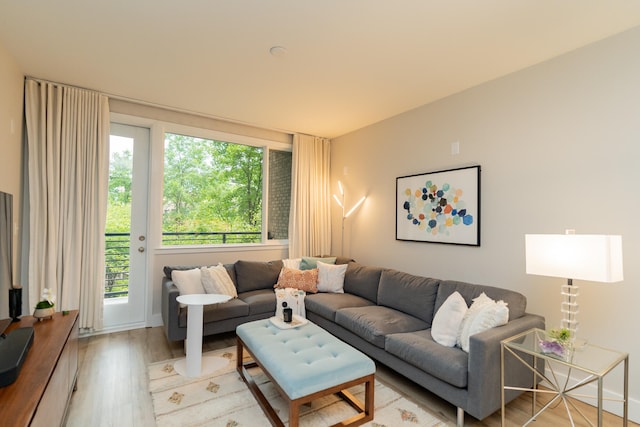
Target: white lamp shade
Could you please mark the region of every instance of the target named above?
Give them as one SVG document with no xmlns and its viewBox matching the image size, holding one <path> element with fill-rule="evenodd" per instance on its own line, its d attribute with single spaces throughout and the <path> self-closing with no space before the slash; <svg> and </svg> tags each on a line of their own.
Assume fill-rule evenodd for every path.
<svg viewBox="0 0 640 427">
<path fill-rule="evenodd" d="M 530 274 L 600 282 L 617 282 L 623 280 L 622 240 L 620 235 L 584 235 L 566 234 L 548 235 L 526 234 L 525 238 L 526 254 L 526 273 Z"/>
</svg>

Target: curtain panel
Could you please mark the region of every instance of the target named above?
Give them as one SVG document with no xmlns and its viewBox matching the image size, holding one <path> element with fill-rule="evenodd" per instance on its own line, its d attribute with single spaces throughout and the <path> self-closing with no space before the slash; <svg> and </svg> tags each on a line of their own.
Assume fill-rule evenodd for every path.
<svg viewBox="0 0 640 427">
<path fill-rule="evenodd" d="M 289 228 L 289 258 L 327 254 L 331 251 L 330 181 L 330 140 L 313 136 L 299 134 L 294 136 L 293 141 L 292 189 Z"/>
<path fill-rule="evenodd" d="M 102 310 L 104 287 L 104 248 L 108 176 L 109 146 L 109 119 L 108 98 L 96 92 L 27 79 L 25 83 L 25 110 L 27 135 L 26 150 L 28 170 L 25 199 L 29 201 L 28 283 L 30 308 L 39 301 L 44 288 L 52 289 L 56 296 L 56 311 L 79 309 L 79 328 L 97 330 L 102 329 Z"/>
</svg>

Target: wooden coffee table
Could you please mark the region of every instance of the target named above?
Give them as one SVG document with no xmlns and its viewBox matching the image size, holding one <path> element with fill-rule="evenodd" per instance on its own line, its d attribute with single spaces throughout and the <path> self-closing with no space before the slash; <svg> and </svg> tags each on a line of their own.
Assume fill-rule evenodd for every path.
<svg viewBox="0 0 640 427">
<path fill-rule="evenodd" d="M 284 424 L 247 369 L 258 366 L 269 378 L 289 406 L 289 427 L 299 426 L 300 406 L 327 395 L 337 394 L 352 406 L 358 413 L 335 426 L 358 426 L 374 419 L 374 394 L 375 364 L 369 357 L 333 336 L 318 326 L 310 322 L 298 328 L 280 329 L 268 319 L 246 323 L 237 327 L 237 369 L 272 424 L 279 427 Z M 365 385 L 365 400 L 364 405 L 346 389 L 361 384 Z M 252 360 L 242 360 L 245 349 Z"/>
</svg>

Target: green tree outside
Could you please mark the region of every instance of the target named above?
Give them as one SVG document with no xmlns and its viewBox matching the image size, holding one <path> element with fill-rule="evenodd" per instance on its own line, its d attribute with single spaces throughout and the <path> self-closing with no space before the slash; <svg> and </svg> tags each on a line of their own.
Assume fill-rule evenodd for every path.
<svg viewBox="0 0 640 427">
<path fill-rule="evenodd" d="M 168 133 L 165 136 L 165 148 L 163 210 L 163 232 L 260 232 L 262 227 L 262 176 L 263 148 Z"/>
</svg>

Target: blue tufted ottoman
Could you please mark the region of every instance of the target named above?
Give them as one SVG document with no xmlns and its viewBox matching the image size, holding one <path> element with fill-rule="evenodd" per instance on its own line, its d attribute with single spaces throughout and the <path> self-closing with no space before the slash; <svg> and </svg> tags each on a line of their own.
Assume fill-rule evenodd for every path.
<svg viewBox="0 0 640 427">
<path fill-rule="evenodd" d="M 258 365 L 270 379 L 289 406 L 289 427 L 298 427 L 300 406 L 327 395 L 337 394 L 357 410 L 358 414 L 338 424 L 342 426 L 356 426 L 372 420 L 374 411 L 374 389 L 375 363 L 365 355 L 311 322 L 297 328 L 281 329 L 275 326 L 267 319 L 242 324 L 236 328 L 237 340 L 237 370 L 274 426 L 285 426 L 247 370 Z M 365 401 L 364 405 L 345 389 L 359 384 L 365 384 Z M 243 350 L 246 350 L 253 360 L 243 361 Z"/>
</svg>

